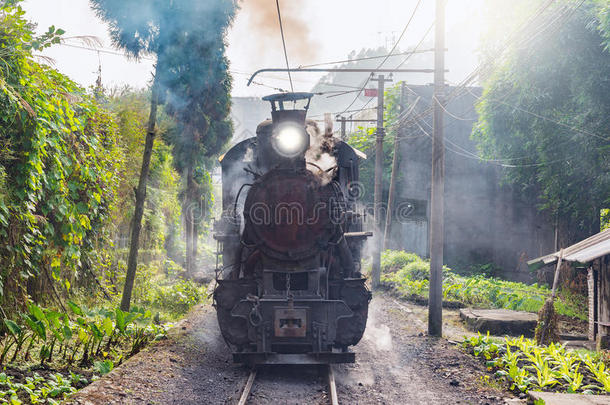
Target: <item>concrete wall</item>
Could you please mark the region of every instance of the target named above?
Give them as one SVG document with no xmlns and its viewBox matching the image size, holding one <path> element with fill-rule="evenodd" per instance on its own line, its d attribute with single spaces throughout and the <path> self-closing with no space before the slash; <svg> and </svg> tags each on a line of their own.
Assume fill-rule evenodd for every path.
<svg viewBox="0 0 610 405">
<path fill-rule="evenodd" d="M 502 167 L 476 159 L 476 146 L 470 138 L 472 126 L 476 119 L 475 105 L 480 89 L 473 88 L 468 92 L 446 105 L 449 114 L 445 114 L 445 234 L 444 261 L 451 267 L 462 267 L 475 263 L 483 264 L 492 262 L 503 269 L 502 277 L 520 281 L 530 281 L 534 278 L 527 268 L 526 261 L 552 251 L 554 242 L 554 230 L 550 220 L 537 210 L 533 201 L 526 201 L 510 186 L 502 183 Z M 398 216 L 400 221 L 392 229 L 393 247 L 428 255 L 428 231 L 431 167 L 431 139 L 418 126 L 406 130 L 401 146 L 400 176 L 397 188 L 397 203 L 412 202 L 416 208 L 406 218 Z M 421 111 L 429 106 L 433 86 L 410 86 L 409 99 L 413 102 L 417 95 L 421 96 L 417 109 Z M 420 123 L 421 127 L 432 136 L 431 117 Z"/>
</svg>

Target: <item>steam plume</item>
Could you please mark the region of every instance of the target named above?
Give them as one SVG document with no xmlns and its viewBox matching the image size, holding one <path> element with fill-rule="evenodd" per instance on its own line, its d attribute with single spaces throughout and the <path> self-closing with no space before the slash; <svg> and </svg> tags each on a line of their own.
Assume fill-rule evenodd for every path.
<svg viewBox="0 0 610 405">
<path fill-rule="evenodd" d="M 314 59 L 316 55 L 317 45 L 310 37 L 310 30 L 308 22 L 301 19 L 303 9 L 304 1 L 286 0 L 280 2 L 282 21 L 286 40 L 286 44 L 289 58 L 292 56 L 291 60 L 309 60 Z M 274 0 L 241 0 L 241 11 L 249 16 L 250 24 L 257 38 L 253 38 L 252 44 L 258 46 L 259 52 L 264 53 L 267 51 L 271 44 L 279 43 L 280 33 L 276 4 Z"/>
</svg>

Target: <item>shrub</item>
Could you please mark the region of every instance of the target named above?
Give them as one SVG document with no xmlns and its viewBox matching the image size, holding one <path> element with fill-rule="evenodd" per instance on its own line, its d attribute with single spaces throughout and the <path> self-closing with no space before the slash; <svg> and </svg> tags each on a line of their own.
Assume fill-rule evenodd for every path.
<svg viewBox="0 0 610 405">
<path fill-rule="evenodd" d="M 393 273 L 399 270 L 408 264 L 423 260 L 416 254 L 403 251 L 387 250 L 382 254 L 381 263 L 381 267 L 382 273 Z"/>
<path fill-rule="evenodd" d="M 162 311 L 167 312 L 174 316 L 182 315 L 189 311 L 191 307 L 201 302 L 204 295 L 203 289 L 195 283 L 189 280 L 181 280 L 173 284 L 166 286 L 156 286 L 152 291 L 150 300 L 153 307 Z"/>
<path fill-rule="evenodd" d="M 407 277 L 412 280 L 429 280 L 430 270 L 430 266 L 429 262 L 419 259 L 419 260 L 411 262 L 406 265 L 400 270 L 399 274 Z"/>
</svg>

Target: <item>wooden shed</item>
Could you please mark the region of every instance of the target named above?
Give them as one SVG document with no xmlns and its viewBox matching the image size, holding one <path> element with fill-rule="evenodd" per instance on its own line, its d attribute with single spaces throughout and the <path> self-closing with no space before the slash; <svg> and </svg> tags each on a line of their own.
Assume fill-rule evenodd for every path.
<svg viewBox="0 0 610 405">
<path fill-rule="evenodd" d="M 570 263 L 574 266 L 586 268 L 587 273 L 589 325 L 588 335 L 589 339 L 596 342 L 598 349 L 610 349 L 610 229 L 607 229 L 564 249 L 562 260 Z M 529 269 L 535 269 L 556 263 L 559 257 L 560 251 L 528 261 Z"/>
</svg>

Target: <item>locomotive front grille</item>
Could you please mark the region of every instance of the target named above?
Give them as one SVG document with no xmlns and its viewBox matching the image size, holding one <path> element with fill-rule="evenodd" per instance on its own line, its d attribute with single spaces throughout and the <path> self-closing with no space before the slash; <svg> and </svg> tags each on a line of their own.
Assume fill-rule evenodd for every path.
<svg viewBox="0 0 610 405">
<path fill-rule="evenodd" d="M 275 337 L 305 337 L 307 333 L 307 312 L 306 308 L 291 308 L 276 308 L 274 312 L 274 333 Z"/>
<path fill-rule="evenodd" d="M 279 270 L 263 269 L 263 298 L 284 298 L 290 295 L 300 298 L 312 298 L 321 299 L 323 298 L 320 292 L 320 281 L 321 275 L 325 271 L 324 267 L 302 271 Z"/>
</svg>

